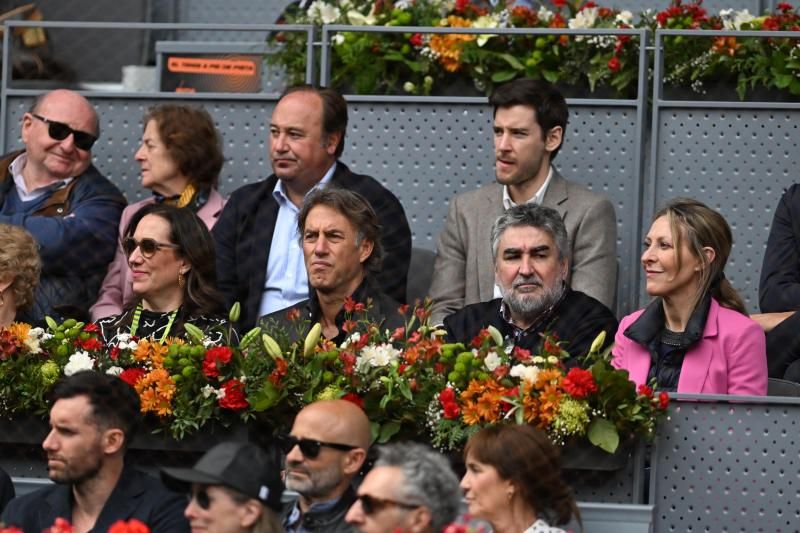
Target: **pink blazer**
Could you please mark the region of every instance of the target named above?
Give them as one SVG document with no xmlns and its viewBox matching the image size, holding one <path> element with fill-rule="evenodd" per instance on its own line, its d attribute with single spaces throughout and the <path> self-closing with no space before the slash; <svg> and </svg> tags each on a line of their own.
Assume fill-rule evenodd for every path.
<svg viewBox="0 0 800 533">
<path fill-rule="evenodd" d="M 97 320 L 108 316 L 120 314 L 123 308 L 134 301 L 131 272 L 121 245 L 118 245 L 114 259 L 109 265 L 107 272 L 101 287 L 98 299 L 90 310 L 92 320 Z M 197 214 L 210 230 L 214 225 L 219 217 L 226 201 L 216 190 L 212 189 L 205 205 L 198 210 Z M 154 202 L 154 198 L 151 197 L 127 206 L 122 213 L 119 228 L 120 238 L 134 214 L 142 207 Z"/>
<path fill-rule="evenodd" d="M 686 352 L 679 379 L 677 393 L 690 393 L 756 395 L 766 395 L 767 387 L 766 341 L 764 332 L 758 324 L 745 315 L 721 306 L 716 300 L 712 300 L 702 338 Z M 643 308 L 623 318 L 616 334 L 612 365 L 629 371 L 630 377 L 637 385 L 646 383 L 651 361 L 648 348 L 625 336 L 623 332 L 643 313 Z"/>
</svg>

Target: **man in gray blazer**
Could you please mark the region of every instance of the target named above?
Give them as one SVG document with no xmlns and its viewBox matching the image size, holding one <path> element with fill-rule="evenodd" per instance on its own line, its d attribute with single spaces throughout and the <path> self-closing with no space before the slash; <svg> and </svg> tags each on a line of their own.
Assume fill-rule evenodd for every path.
<svg viewBox="0 0 800 533">
<path fill-rule="evenodd" d="M 432 324 L 441 324 L 445 317 L 469 304 L 491 300 L 501 295 L 496 287 L 490 235 L 492 224 L 505 210 L 516 205 L 531 202 L 554 208 L 561 214 L 567 229 L 573 258 L 570 277 L 571 287 L 593 297 L 613 310 L 616 291 L 616 219 L 613 206 L 606 197 L 563 178 L 551 164 L 561 146 L 568 116 L 567 104 L 561 93 L 545 80 L 518 79 L 498 87 L 488 100 L 494 109 L 494 143 L 496 163 L 496 182 L 459 195 L 451 200 L 447 220 L 438 240 L 437 255 L 430 293 L 434 301 L 431 318 Z"/>
</svg>

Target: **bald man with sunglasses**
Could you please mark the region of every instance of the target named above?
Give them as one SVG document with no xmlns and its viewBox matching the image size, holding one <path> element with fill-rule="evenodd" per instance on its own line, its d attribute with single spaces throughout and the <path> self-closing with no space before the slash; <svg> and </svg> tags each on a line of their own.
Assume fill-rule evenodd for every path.
<svg viewBox="0 0 800 533">
<path fill-rule="evenodd" d="M 120 191 L 93 166 L 91 150 L 99 135 L 98 117 L 92 105 L 82 96 L 72 91 L 61 89 L 40 95 L 23 117 L 21 125 L 21 138 L 25 148 L 0 157 L 0 223 L 22 226 L 34 236 L 39 244 L 42 261 L 42 274 L 31 311 L 16 319 L 40 324 L 45 316 L 82 318 L 88 313 L 88 304 L 94 302 L 107 267 L 115 252 L 119 220 L 126 201 Z"/>
<path fill-rule="evenodd" d="M 352 482 L 364 465 L 371 440 L 370 422 L 362 409 L 353 403 L 343 400 L 327 400 L 312 403 L 300 411 L 296 417 L 289 435 L 282 439 L 283 450 L 286 454 L 285 484 L 287 489 L 298 493 L 300 497 L 284 506 L 283 525 L 288 533 L 324 532 L 329 533 L 349 532 L 354 530 L 345 521 L 345 515 L 357 497 Z"/>
</svg>

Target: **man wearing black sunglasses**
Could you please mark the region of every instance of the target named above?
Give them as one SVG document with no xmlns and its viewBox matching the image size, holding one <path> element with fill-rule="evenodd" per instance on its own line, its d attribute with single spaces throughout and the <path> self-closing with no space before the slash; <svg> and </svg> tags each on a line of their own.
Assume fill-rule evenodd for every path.
<svg viewBox="0 0 800 533">
<path fill-rule="evenodd" d="M 458 478 L 445 457 L 424 444 L 407 442 L 381 446 L 378 450 L 378 459 L 357 490 L 357 500 L 351 507 L 345 520 L 355 527 L 358 533 L 392 533 L 398 531 L 413 533 L 427 533 L 440 532 L 458 516 L 461 500 L 461 491 Z"/>
<path fill-rule="evenodd" d="M 331 400 L 312 403 L 300 411 L 296 417 L 290 434 L 283 439 L 283 448 L 286 455 L 285 485 L 287 489 L 299 493 L 299 498 L 284 506 L 283 525 L 288 533 L 320 532 L 332 533 L 353 531 L 345 522 L 345 514 L 355 500 L 355 493 L 351 483 L 364 465 L 371 438 L 369 421 L 361 408 L 350 402 L 342 400 Z"/>
<path fill-rule="evenodd" d="M 30 313 L 17 319 L 39 323 L 48 315 L 59 317 L 68 314 L 81 317 L 96 298 L 99 286 L 115 250 L 119 220 L 126 201 L 120 191 L 91 164 L 91 149 L 99 135 L 98 118 L 93 106 L 82 96 L 72 91 L 60 89 L 39 96 L 22 119 L 21 138 L 26 148 L 0 157 L 0 223 L 24 226 L 39 242 L 42 261 L 42 274 Z"/>
</svg>

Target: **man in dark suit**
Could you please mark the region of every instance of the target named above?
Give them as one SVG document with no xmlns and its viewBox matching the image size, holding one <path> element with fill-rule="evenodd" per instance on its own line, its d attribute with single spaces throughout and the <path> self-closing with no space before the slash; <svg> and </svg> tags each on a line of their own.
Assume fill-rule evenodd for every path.
<svg viewBox="0 0 800 533">
<path fill-rule="evenodd" d="M 759 291 L 760 314 L 751 315 L 762 327 L 766 333 L 768 366 L 769 377 L 785 379 L 800 383 L 800 336 L 796 333 L 800 327 L 800 278 L 800 184 L 794 184 L 784 193 L 776 209 L 768 239 L 761 271 Z"/>
<path fill-rule="evenodd" d="M 496 283 L 500 288 L 503 297 L 484 302 L 472 304 L 444 319 L 444 325 L 450 340 L 468 344 L 482 329 L 492 325 L 516 346 L 538 354 L 543 333 L 555 334 L 571 357 L 565 364 L 572 366 L 587 353 L 593 341 L 602 331 L 606 331 L 606 345 L 612 341 L 618 325 L 615 315 L 604 305 L 597 300 L 568 286 L 569 252 L 567 232 L 559 213 L 554 209 L 534 204 L 523 204 L 511 208 L 497 219 L 491 231 L 491 239 Z"/>
<path fill-rule="evenodd" d="M 291 341 L 304 338 L 312 325 L 320 322 L 325 337 L 341 345 L 353 331 L 343 326 L 348 318 L 358 322 L 364 319 L 382 325 L 383 329 L 394 329 L 405 325 L 404 316 L 399 313 L 400 303 L 381 292 L 374 282 L 373 275 L 381 265 L 383 253 L 380 241 L 380 230 L 377 217 L 367 201 L 357 193 L 343 189 L 329 188 L 312 192 L 306 199 L 297 221 L 311 293 L 310 298 L 261 318 L 258 323 L 269 333 L 275 326 L 295 335 Z M 302 330 L 293 322 L 292 315 L 306 324 Z M 354 315 L 356 306 L 365 310 Z M 348 309 L 346 303 L 349 299 L 354 309 Z"/>
<path fill-rule="evenodd" d="M 128 384 L 116 377 L 90 371 L 82 371 L 62 379 L 55 385 L 51 394 L 50 431 L 42 445 L 47 455 L 49 476 L 56 484 L 14 499 L 7 506 L 0 521 L 7 525 L 20 527 L 24 532 L 40 532 L 52 526 L 58 517 L 69 520 L 76 531 L 106 532 L 115 521 L 136 519 L 148 525 L 152 533 L 189 532 L 189 525 L 183 515 L 185 500 L 179 495 L 167 490 L 160 481 L 125 465 L 124 456 L 140 418 L 138 395 Z"/>
<path fill-rule="evenodd" d="M 338 158 L 342 155 L 347 121 L 347 106 L 342 96 L 332 89 L 300 86 L 288 89 L 279 99 L 270 121 L 269 145 L 273 174 L 263 182 L 245 186 L 233 193 L 213 231 L 217 254 L 219 285 L 229 305 L 238 300 L 243 306 L 239 326 L 244 329 L 252 327 L 258 317 L 287 307 L 309 297 L 308 284 L 297 232 L 296 217 L 307 194 L 315 188 L 338 187 L 358 192 L 369 202 L 379 219 L 385 256 L 381 271 L 376 277 L 381 290 L 400 302 L 404 302 L 411 247 L 411 233 L 401 204 L 393 194 L 371 177 L 352 173 Z"/>
</svg>

